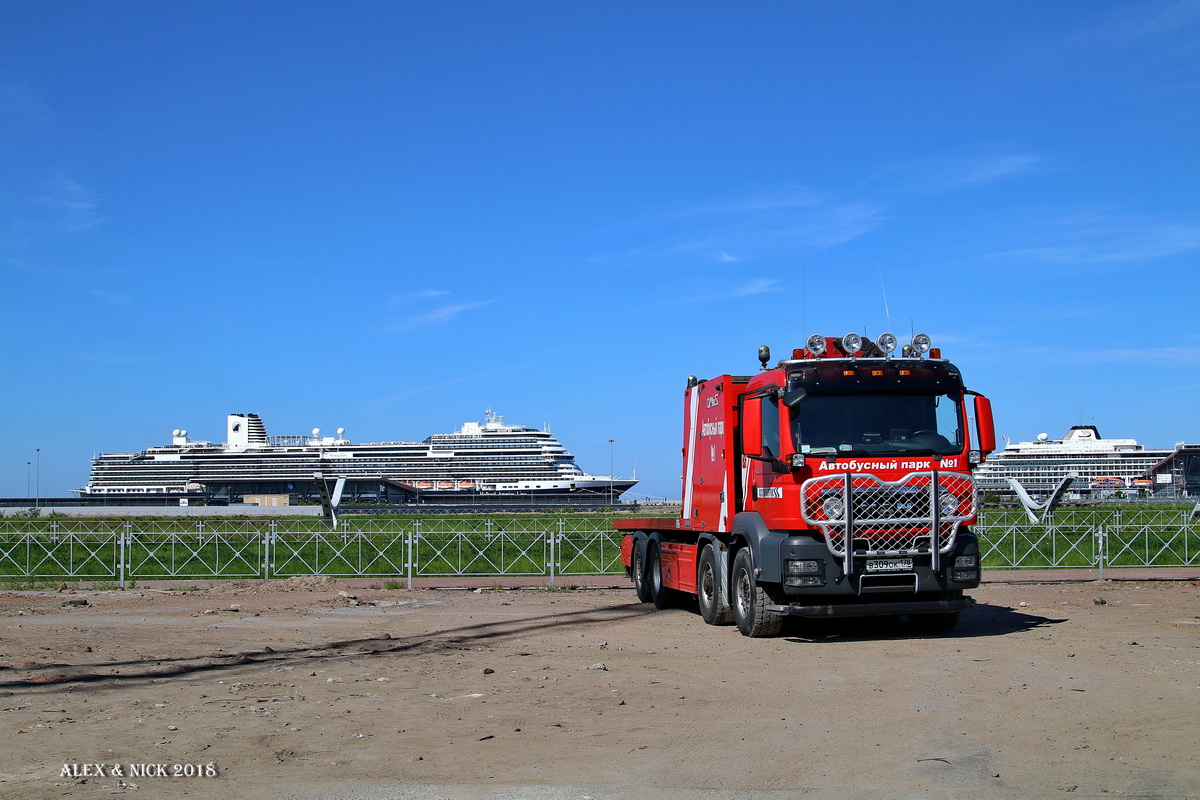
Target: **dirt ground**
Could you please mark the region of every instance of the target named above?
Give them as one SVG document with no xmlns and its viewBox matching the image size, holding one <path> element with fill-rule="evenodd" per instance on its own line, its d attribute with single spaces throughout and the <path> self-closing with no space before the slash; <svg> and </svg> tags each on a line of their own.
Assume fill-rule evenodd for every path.
<svg viewBox="0 0 1200 800">
<path fill-rule="evenodd" d="M 0 797 L 401 798 L 836 798 L 1199 798 L 1200 789 L 1200 581 L 988 583 L 972 593 L 979 603 L 950 635 L 921 633 L 905 621 L 836 623 L 790 620 L 782 638 L 747 640 L 733 628 L 705 626 L 693 608 L 659 612 L 636 602 L 631 589 L 395 590 L 312 578 L 194 590 L 6 592 L 0 598 Z"/>
</svg>

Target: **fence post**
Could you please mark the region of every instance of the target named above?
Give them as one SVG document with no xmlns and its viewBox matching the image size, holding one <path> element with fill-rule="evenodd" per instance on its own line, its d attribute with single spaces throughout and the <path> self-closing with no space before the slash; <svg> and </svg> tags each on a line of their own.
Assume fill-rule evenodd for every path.
<svg viewBox="0 0 1200 800">
<path fill-rule="evenodd" d="M 556 526 L 557 530 L 547 532 L 547 536 L 549 540 L 549 560 L 548 567 L 550 588 L 555 588 L 556 560 L 556 540 L 561 532 L 561 520 L 559 520 Z"/>
<path fill-rule="evenodd" d="M 407 587 L 409 590 L 413 589 L 414 579 L 415 562 L 418 548 L 420 520 L 416 518 L 413 522 L 413 529 L 407 536 L 408 547 L 407 570 Z"/>
<path fill-rule="evenodd" d="M 1097 558 L 1099 570 L 1099 581 L 1105 581 L 1105 566 L 1107 558 L 1107 545 L 1106 526 L 1101 525 L 1096 528 Z"/>
<path fill-rule="evenodd" d="M 264 582 L 269 581 L 271 574 L 271 551 L 274 544 L 274 538 L 276 531 L 277 521 L 270 520 L 266 530 L 264 531 L 263 548 L 263 578 Z"/>
<path fill-rule="evenodd" d="M 1191 539 L 1190 532 L 1190 520 L 1194 512 L 1181 511 L 1182 521 L 1182 525 L 1184 545 L 1184 565 L 1191 565 L 1191 558 L 1190 543 Z"/>
<path fill-rule="evenodd" d="M 120 533 L 118 535 L 119 542 L 118 547 L 118 554 L 119 566 L 118 571 L 119 585 L 121 590 L 126 589 L 126 572 L 128 547 L 131 550 L 131 534 L 132 523 L 125 522 Z"/>
</svg>

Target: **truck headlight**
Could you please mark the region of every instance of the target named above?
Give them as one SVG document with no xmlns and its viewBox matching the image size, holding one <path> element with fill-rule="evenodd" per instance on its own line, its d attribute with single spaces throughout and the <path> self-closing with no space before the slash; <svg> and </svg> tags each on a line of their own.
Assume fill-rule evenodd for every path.
<svg viewBox="0 0 1200 800">
<path fill-rule="evenodd" d="M 784 585 L 790 587 L 805 587 L 824 586 L 823 562 L 813 559 L 805 559 L 801 560 L 787 559 L 785 565 Z"/>
<path fill-rule="evenodd" d="M 959 511 L 960 499 L 958 496 L 950 492 L 943 491 L 939 495 L 938 502 L 939 512 L 942 517 L 950 517 L 957 516 Z"/>
<path fill-rule="evenodd" d="M 977 582 L 980 578 L 978 555 L 974 554 L 956 556 L 954 560 L 954 568 L 952 571 L 952 580 L 959 582 Z"/>
<path fill-rule="evenodd" d="M 822 501 L 822 509 L 827 519 L 831 520 L 835 520 L 843 518 L 845 514 L 845 504 L 841 494 L 831 494 Z"/>
</svg>

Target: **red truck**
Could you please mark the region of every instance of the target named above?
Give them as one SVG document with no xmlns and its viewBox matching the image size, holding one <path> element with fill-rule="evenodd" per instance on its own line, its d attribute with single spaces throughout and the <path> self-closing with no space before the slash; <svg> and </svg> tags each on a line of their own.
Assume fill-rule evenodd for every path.
<svg viewBox="0 0 1200 800">
<path fill-rule="evenodd" d="M 752 376 L 723 375 L 704 381 L 689 377 L 684 400 L 683 495 L 680 518 L 619 519 L 613 526 L 623 532 L 621 558 L 641 600 L 662 608 L 693 594 L 706 624 L 736 624 L 742 634 L 753 637 L 778 635 L 785 616 L 830 617 L 907 615 L 914 624 L 947 631 L 974 601 L 963 592 L 980 584 L 979 542 L 971 530 L 978 509 L 973 469 L 996 447 L 990 400 L 965 388 L 960 372 L 920 333 L 897 351 L 897 338 L 886 332 L 873 341 L 853 333 L 840 337 L 810 336 L 805 346 L 771 368 L 769 347 L 759 347 L 760 372 Z"/>
</svg>

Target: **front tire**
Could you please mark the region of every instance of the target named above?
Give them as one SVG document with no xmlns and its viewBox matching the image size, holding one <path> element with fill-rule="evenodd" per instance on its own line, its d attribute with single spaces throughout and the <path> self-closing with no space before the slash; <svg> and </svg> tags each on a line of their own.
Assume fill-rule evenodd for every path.
<svg viewBox="0 0 1200 800">
<path fill-rule="evenodd" d="M 782 628 L 783 616 L 777 613 L 767 610 L 766 606 L 771 603 L 771 599 L 754 576 L 752 558 L 749 548 L 739 550 L 734 560 L 732 580 L 732 613 L 739 630 L 744 636 L 757 638 L 777 635 Z"/>
<path fill-rule="evenodd" d="M 910 615 L 910 620 L 914 627 L 920 630 L 932 632 L 949 632 L 957 625 L 962 611 L 949 612 L 928 614 L 918 614 Z M 943 593 L 941 600 L 960 600 L 963 595 L 962 589 Z"/>
<path fill-rule="evenodd" d="M 709 544 L 702 549 L 697 572 L 697 598 L 701 616 L 705 623 L 712 625 L 725 625 L 730 623 L 732 613 L 722 586 L 722 576 L 717 548 Z"/>
</svg>

